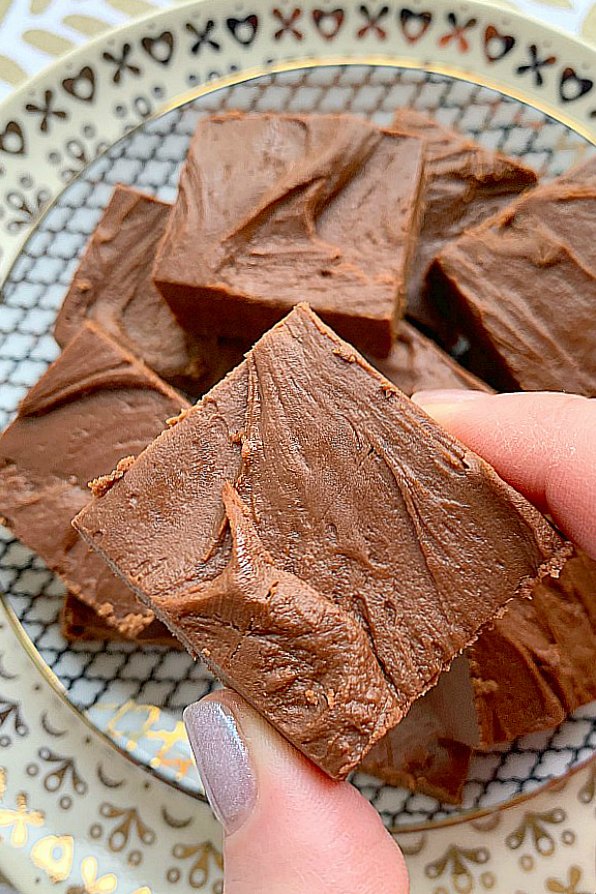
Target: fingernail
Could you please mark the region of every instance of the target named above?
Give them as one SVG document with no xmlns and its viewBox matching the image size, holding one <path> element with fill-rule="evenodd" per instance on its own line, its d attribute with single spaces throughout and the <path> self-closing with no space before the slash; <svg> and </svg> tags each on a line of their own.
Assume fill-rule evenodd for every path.
<svg viewBox="0 0 596 894">
<path fill-rule="evenodd" d="M 411 400 L 420 406 L 424 408 L 431 405 L 442 404 L 457 404 L 471 401 L 488 396 L 487 392 L 464 389 L 439 389 L 435 390 L 424 390 L 416 392 L 412 395 Z"/>
<path fill-rule="evenodd" d="M 242 738 L 235 716 L 227 706 L 216 700 L 207 699 L 191 705 L 184 710 L 183 718 L 189 740 L 208 800 L 217 818 L 223 826 L 226 833 L 230 834 L 239 829 L 251 812 L 256 800 L 256 783 L 247 748 Z"/>
</svg>

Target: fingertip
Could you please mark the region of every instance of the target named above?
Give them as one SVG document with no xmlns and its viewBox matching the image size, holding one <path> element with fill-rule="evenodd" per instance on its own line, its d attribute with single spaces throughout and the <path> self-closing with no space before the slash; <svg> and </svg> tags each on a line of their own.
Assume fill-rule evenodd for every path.
<svg viewBox="0 0 596 894">
<path fill-rule="evenodd" d="M 422 390 L 414 393 L 411 397 L 412 401 L 422 407 L 441 405 L 457 405 L 490 396 L 487 392 L 462 388 L 463 389 L 442 389 Z"/>
<path fill-rule="evenodd" d="M 500 476 L 541 510 L 551 515 L 560 529 L 578 545 L 591 555 L 596 557 L 596 521 L 592 510 L 596 500 L 596 470 L 594 462 L 594 441 L 596 437 L 596 400 L 577 395 L 553 392 L 521 392 L 492 395 L 479 392 L 420 392 L 412 398 L 436 421 L 490 464 Z M 469 398 L 462 397 L 461 393 L 474 395 Z"/>
<path fill-rule="evenodd" d="M 298 752 L 237 695 L 229 690 L 219 690 L 186 709 L 184 719 L 208 797 L 217 817 L 224 825 L 225 886 L 227 894 L 247 894 L 265 890 L 272 894 L 322 894 L 331 891 L 358 891 L 365 894 L 407 894 L 409 888 L 406 868 L 401 852 L 383 825 L 377 812 L 349 783 L 332 781 Z"/>
<path fill-rule="evenodd" d="M 492 396 L 486 392 L 464 389 L 440 389 L 435 390 L 426 390 L 415 392 L 410 399 L 437 422 L 445 427 L 449 428 L 449 420 L 456 417 L 467 406 L 477 406 L 479 402 Z"/>
</svg>

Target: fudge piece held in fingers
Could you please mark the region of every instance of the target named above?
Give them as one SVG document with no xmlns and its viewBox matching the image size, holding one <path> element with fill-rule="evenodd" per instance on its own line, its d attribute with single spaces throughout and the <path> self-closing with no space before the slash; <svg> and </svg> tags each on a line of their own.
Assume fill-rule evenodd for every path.
<svg viewBox="0 0 596 894">
<path fill-rule="evenodd" d="M 200 121 L 181 174 L 178 197 L 157 254 L 153 277 L 183 327 L 193 332 L 208 332 L 237 337 L 258 337 L 300 301 L 306 301 L 341 334 L 375 356 L 386 356 L 390 350 L 395 323 L 405 309 L 406 286 L 419 228 L 419 198 L 423 168 L 423 142 L 416 137 L 390 133 L 356 117 L 333 115 L 304 116 L 271 114 L 249 115 L 233 113 Z"/>
<path fill-rule="evenodd" d="M 537 183 L 536 173 L 520 162 L 485 148 L 422 113 L 409 109 L 401 109 L 394 115 L 393 126 L 400 131 L 411 133 L 425 139 L 425 183 L 423 195 L 424 209 L 421 230 L 408 282 L 408 314 L 418 322 L 432 329 L 443 331 L 444 326 L 427 294 L 425 280 L 431 262 L 447 242 L 459 236 L 468 228 L 476 225 L 508 204 L 518 194 Z"/>
<path fill-rule="evenodd" d="M 132 592 L 81 539 L 71 525 L 72 518 L 92 499 L 87 483 L 126 456 L 139 453 L 164 427 L 166 418 L 174 415 L 188 402 L 93 324 L 88 322 L 22 401 L 17 418 L 0 437 L 0 511 L 8 527 L 62 577 L 69 590 L 97 610 L 107 622 L 118 628 L 122 634 L 133 638 L 154 621 L 153 611 L 138 601 Z"/>
<path fill-rule="evenodd" d="M 450 734 L 475 748 L 489 749 L 527 734 L 558 726 L 572 711 L 596 697 L 596 562 L 579 551 L 565 565 L 559 578 L 542 580 L 534 587 L 531 600 L 516 600 L 511 602 L 502 618 L 487 626 L 459 660 L 460 665 L 467 668 L 465 677 L 460 673 L 457 686 L 451 688 L 450 697 L 442 700 L 447 712 L 451 703 L 458 717 L 475 717 L 475 733 L 461 737 L 461 729 Z M 490 391 L 489 387 L 459 366 L 439 348 L 403 322 L 399 338 L 387 360 L 374 363 L 396 385 L 408 394 L 422 389 L 465 387 Z M 396 761 L 412 760 L 416 757 L 392 747 L 375 749 L 378 776 L 389 779 L 397 774 Z M 428 748 L 424 763 L 426 773 L 433 773 L 432 757 L 444 761 L 445 751 Z M 427 705 L 431 708 L 437 703 L 432 690 L 418 704 L 418 717 Z M 392 761 L 384 775 L 381 762 L 382 754 Z M 402 730 L 399 740 L 403 745 L 406 741 Z M 448 722 L 448 712 L 443 718 L 444 727 Z M 430 730 L 432 723 L 428 719 L 425 728 Z"/>
<path fill-rule="evenodd" d="M 205 336 L 201 338 L 192 337 L 180 327 L 166 302 L 153 284 L 151 270 L 157 248 L 165 229 L 172 207 L 129 187 L 117 186 L 99 224 L 90 239 L 56 321 L 54 335 L 62 348 L 78 333 L 86 319 L 95 321 L 120 344 L 138 357 L 166 381 L 195 395 L 202 394 L 242 359 L 247 343 Z"/>
<path fill-rule="evenodd" d="M 541 185 L 492 218 L 445 246 L 432 266 L 428 279 L 433 298 L 456 313 L 472 344 L 470 358 L 476 372 L 501 389 L 559 390 L 596 397 L 596 351 L 594 347 L 594 317 L 596 310 L 596 156 L 587 162 L 548 184 Z"/>
<path fill-rule="evenodd" d="M 137 458 L 128 471 L 74 520 L 77 529 L 196 656 L 203 656 L 215 671 L 332 777 L 343 778 L 479 632 L 515 596 L 528 595 L 537 576 L 558 572 L 569 549 L 535 509 L 501 480 L 487 464 L 447 434 L 319 320 L 307 306 L 300 305 L 251 349 L 245 361 Z"/>
</svg>

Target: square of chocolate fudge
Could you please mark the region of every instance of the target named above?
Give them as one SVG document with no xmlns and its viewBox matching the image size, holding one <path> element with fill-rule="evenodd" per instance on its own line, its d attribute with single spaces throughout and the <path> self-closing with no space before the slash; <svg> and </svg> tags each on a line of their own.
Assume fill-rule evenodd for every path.
<svg viewBox="0 0 596 894">
<path fill-rule="evenodd" d="M 61 347 L 65 347 L 80 331 L 85 319 L 95 321 L 120 344 L 142 360 L 166 381 L 192 394 L 200 395 L 240 361 L 248 343 L 213 336 L 194 337 L 183 330 L 152 280 L 151 273 L 157 247 L 163 236 L 172 207 L 134 189 L 118 185 L 115 189 L 110 201 L 88 244 L 56 320 L 54 334 Z"/>
<path fill-rule="evenodd" d="M 0 512 L 11 531 L 46 562 L 64 580 L 69 590 L 97 610 L 105 621 L 133 638 L 155 620 L 153 614 L 82 540 L 70 524 L 73 518 L 93 497 L 86 483 L 127 456 L 138 454 L 164 427 L 166 418 L 176 415 L 188 402 L 93 324 L 87 322 L 21 403 L 17 417 L 0 437 Z"/>
<path fill-rule="evenodd" d="M 470 359 L 478 373 L 497 388 L 509 389 L 566 391 L 596 397 L 596 358 L 594 321 L 596 310 L 596 156 L 551 183 L 541 185 L 445 247 L 432 265 L 428 280 L 433 300 L 457 315 L 472 344 Z"/>
<path fill-rule="evenodd" d="M 386 356 L 390 350 L 395 324 L 405 309 L 407 279 L 418 235 L 423 164 L 423 142 L 414 136 L 396 134 L 355 117 L 336 115 L 231 114 L 203 119 L 196 129 L 180 179 L 179 194 L 155 259 L 154 280 L 187 331 L 257 338 L 296 304 L 305 300 L 343 336 L 375 356 Z"/>
<path fill-rule="evenodd" d="M 328 774 L 340 779 L 356 766 L 375 741 L 394 725 L 512 597 L 528 595 L 537 577 L 559 571 L 569 551 L 543 517 L 478 457 L 451 437 L 325 325 L 307 306 L 299 305 L 255 345 L 242 364 L 158 438 L 73 521 L 77 529 L 146 604 L 168 625 L 193 655 L 204 658 L 218 676 L 234 688 Z"/>
<path fill-rule="evenodd" d="M 425 179 L 423 195 L 424 210 L 421 229 L 408 282 L 408 314 L 418 322 L 433 330 L 439 330 L 449 341 L 448 322 L 441 320 L 426 291 L 425 280 L 432 261 L 446 243 L 460 236 L 467 229 L 478 224 L 504 207 L 519 193 L 536 184 L 538 175 L 520 161 L 488 149 L 432 118 L 412 109 L 399 109 L 393 120 L 393 126 L 401 132 L 413 134 L 425 140 Z"/>
</svg>

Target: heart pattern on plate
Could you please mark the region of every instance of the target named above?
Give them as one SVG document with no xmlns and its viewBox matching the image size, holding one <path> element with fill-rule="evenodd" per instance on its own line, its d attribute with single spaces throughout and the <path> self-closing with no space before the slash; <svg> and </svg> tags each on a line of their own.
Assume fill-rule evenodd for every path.
<svg viewBox="0 0 596 894">
<path fill-rule="evenodd" d="M 338 33 L 344 22 L 345 14 L 342 8 L 337 8 L 333 10 L 327 10 L 315 9 L 312 13 L 313 20 L 321 36 L 326 40 L 332 40 Z"/>
<path fill-rule="evenodd" d="M 226 23 L 228 29 L 234 38 L 243 46 L 250 46 L 253 42 L 257 34 L 259 22 L 257 14 L 251 14 L 242 19 L 238 19 L 233 17 L 227 18 Z"/>
<path fill-rule="evenodd" d="M 402 8 L 400 12 L 400 22 L 402 31 L 408 43 L 415 44 L 424 36 L 432 21 L 432 13 L 428 11 L 416 12 L 407 8 Z"/>
<path fill-rule="evenodd" d="M 560 79 L 559 92 L 562 101 L 567 102 L 575 101 L 591 91 L 594 83 L 591 79 L 579 77 L 572 67 L 566 67 L 563 71 Z"/>
<path fill-rule="evenodd" d="M 169 64 L 172 58 L 174 50 L 174 37 L 171 31 L 165 31 L 156 37 L 147 36 L 142 39 L 141 44 L 146 53 L 157 62 L 165 66 Z"/>
<path fill-rule="evenodd" d="M 67 93 L 84 102 L 92 102 L 95 96 L 96 83 L 95 80 L 95 74 L 92 68 L 86 65 L 82 68 L 78 74 L 72 77 L 65 78 L 62 82 L 62 86 Z"/>
<path fill-rule="evenodd" d="M 23 131 L 19 123 L 11 119 L 0 134 L 0 150 L 12 155 L 20 155 L 25 153 L 26 147 Z"/>
<path fill-rule="evenodd" d="M 500 33 L 494 25 L 488 25 L 485 30 L 484 35 L 484 49 L 487 60 L 491 63 L 499 61 L 507 55 L 512 50 L 516 43 L 515 39 L 512 35 Z"/>
</svg>

